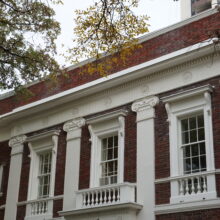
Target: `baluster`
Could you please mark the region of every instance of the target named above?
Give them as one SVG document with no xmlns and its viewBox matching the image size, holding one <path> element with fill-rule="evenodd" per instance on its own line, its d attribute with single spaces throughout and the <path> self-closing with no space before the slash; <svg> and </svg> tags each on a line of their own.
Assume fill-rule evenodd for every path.
<svg viewBox="0 0 220 220">
<path fill-rule="evenodd" d="M 107 192 L 107 191 L 108 190 L 104 189 L 104 204 L 106 204 L 107 198 L 107 194 L 106 196 Z"/>
<path fill-rule="evenodd" d="M 84 193 L 82 194 L 83 200 L 82 205 L 83 207 L 86 206 L 86 193 Z"/>
<path fill-rule="evenodd" d="M 98 205 L 98 191 L 96 191 L 96 197 L 95 204 Z"/>
<path fill-rule="evenodd" d="M 111 203 L 112 201 L 112 195 L 111 194 L 112 190 L 110 188 L 109 191 L 109 196 L 108 203 Z"/>
<path fill-rule="evenodd" d="M 201 193 L 202 187 L 202 181 L 200 181 L 200 177 L 197 177 L 198 185 L 198 193 Z"/>
<path fill-rule="evenodd" d="M 186 195 L 190 194 L 189 193 L 189 186 L 188 179 L 185 180 L 186 186 Z"/>
<path fill-rule="evenodd" d="M 39 214 L 42 214 L 43 212 L 43 201 L 41 202 L 39 202 L 40 209 Z"/>
<path fill-rule="evenodd" d="M 120 188 L 118 188 L 118 193 L 117 197 L 118 197 L 117 201 L 120 202 L 120 198 L 121 200 L 120 195 Z"/>
<path fill-rule="evenodd" d="M 207 180 L 206 176 L 201 177 L 203 178 L 203 190 L 204 188 L 203 192 L 207 192 Z"/>
<path fill-rule="evenodd" d="M 92 197 L 91 202 L 92 207 L 94 204 L 94 192 L 91 192 Z"/>
<path fill-rule="evenodd" d="M 114 187 L 113 189 L 112 192 L 113 190 L 113 195 L 112 202 L 115 202 L 116 200 L 115 201 L 116 197 L 115 195 L 116 191 Z"/>
<path fill-rule="evenodd" d="M 184 195 L 183 184 L 183 180 L 180 180 L 179 182 L 180 188 L 180 192 L 179 190 L 180 194 L 180 195 Z"/>
<path fill-rule="evenodd" d="M 191 194 L 195 194 L 195 187 L 194 182 L 194 178 L 192 176 L 191 181 L 191 192 L 192 190 Z"/>
</svg>

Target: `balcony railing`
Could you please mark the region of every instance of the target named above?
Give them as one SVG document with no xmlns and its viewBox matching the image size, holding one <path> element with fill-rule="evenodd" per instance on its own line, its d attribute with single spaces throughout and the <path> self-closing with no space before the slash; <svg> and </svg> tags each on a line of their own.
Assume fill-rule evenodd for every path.
<svg viewBox="0 0 220 220">
<path fill-rule="evenodd" d="M 202 173 L 198 173 L 187 175 L 182 176 L 174 178 L 172 178 L 171 183 L 171 203 L 187 202 L 190 201 L 211 199 L 216 198 L 216 192 L 215 175 L 211 172 L 204 172 Z"/>
<path fill-rule="evenodd" d="M 76 203 L 77 209 L 88 208 L 104 206 L 112 205 L 121 203 L 136 202 L 136 185 L 134 184 L 128 183 L 124 183 L 122 184 L 118 184 L 110 185 L 99 187 L 83 190 L 78 191 L 77 194 L 76 199 Z"/>
<path fill-rule="evenodd" d="M 31 215 L 39 215 L 46 214 L 48 210 L 48 201 L 46 200 L 42 200 L 44 201 L 38 201 L 31 203 Z"/>
<path fill-rule="evenodd" d="M 52 217 L 53 201 L 53 199 L 51 198 L 45 198 L 41 199 L 33 200 L 27 202 L 26 211 L 26 215 L 25 220 L 39 219 L 38 218 L 37 216 L 43 216 L 43 218 L 48 219 L 51 217 Z"/>
</svg>

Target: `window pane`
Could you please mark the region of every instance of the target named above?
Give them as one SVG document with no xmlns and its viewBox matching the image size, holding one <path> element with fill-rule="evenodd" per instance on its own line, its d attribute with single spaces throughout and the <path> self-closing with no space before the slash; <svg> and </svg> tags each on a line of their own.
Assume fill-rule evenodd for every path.
<svg viewBox="0 0 220 220">
<path fill-rule="evenodd" d="M 202 172 L 204 170 L 206 170 L 206 156 L 201 156 L 200 159 L 201 168 Z"/>
<path fill-rule="evenodd" d="M 193 118 L 189 118 L 189 124 L 190 130 L 197 128 L 196 127 L 196 117 L 191 117 Z"/>
<path fill-rule="evenodd" d="M 182 132 L 183 131 L 187 131 L 188 129 L 188 119 L 185 119 L 181 121 Z"/>
<path fill-rule="evenodd" d="M 192 160 L 192 170 L 198 172 L 200 167 L 199 164 L 199 157 L 193 157 Z"/>
<path fill-rule="evenodd" d="M 184 158 L 190 157 L 191 156 L 190 149 L 191 149 L 190 146 L 186 146 L 185 148 L 184 146 Z"/>
<path fill-rule="evenodd" d="M 198 156 L 199 154 L 199 149 L 198 144 L 194 144 L 196 145 L 192 145 L 192 156 Z"/>
<path fill-rule="evenodd" d="M 187 132 L 183 132 L 182 135 L 182 144 L 186 144 L 189 143 L 189 135 L 188 130 Z"/>
<path fill-rule="evenodd" d="M 113 137 L 109 137 L 108 140 L 108 148 L 112 148 L 113 146 Z"/>
<path fill-rule="evenodd" d="M 200 155 L 205 155 L 206 154 L 205 143 L 200 143 Z"/>
<path fill-rule="evenodd" d="M 203 115 L 199 115 L 197 118 L 198 122 L 198 128 L 204 127 L 204 119 Z"/>
<path fill-rule="evenodd" d="M 204 128 L 200 128 L 199 130 L 198 128 L 198 141 L 205 140 L 205 137 Z"/>
<path fill-rule="evenodd" d="M 118 136 L 114 136 L 114 146 L 118 146 Z"/>
<path fill-rule="evenodd" d="M 191 171 L 191 160 L 189 159 L 185 159 L 184 162 L 184 169 L 185 173 L 190 173 Z"/>
<path fill-rule="evenodd" d="M 190 133 L 190 143 L 198 141 L 197 140 L 197 131 L 195 130 L 191 130 Z"/>
</svg>

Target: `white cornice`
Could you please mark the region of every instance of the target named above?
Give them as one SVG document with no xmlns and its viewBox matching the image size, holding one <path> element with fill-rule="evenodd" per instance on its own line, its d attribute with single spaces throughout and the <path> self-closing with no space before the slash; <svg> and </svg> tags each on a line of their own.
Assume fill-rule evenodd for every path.
<svg viewBox="0 0 220 220">
<path fill-rule="evenodd" d="M 202 86 L 187 90 L 182 91 L 165 97 L 162 97 L 161 100 L 165 103 L 175 102 L 180 100 L 188 98 L 194 96 L 202 94 L 206 93 L 204 92 L 209 92 L 209 93 L 213 91 L 213 87 L 209 85 L 204 85 L 206 86 Z"/>
<path fill-rule="evenodd" d="M 7 119 L 13 119 L 23 117 L 27 115 L 33 114 L 37 112 L 50 109 L 57 106 L 95 93 L 108 90 L 110 88 L 124 84 L 128 82 L 131 82 L 139 78 L 156 74 L 160 71 L 169 68 L 173 65 L 177 66 L 179 64 L 189 61 L 196 57 L 200 57 L 214 52 L 213 45 L 212 40 L 203 42 L 197 44 L 174 52 L 160 57 L 150 61 L 143 63 L 108 76 L 109 77 L 104 77 L 85 84 L 51 96 L 29 104 L 14 109 L 10 112 L 0 116 L 0 122 L 4 125 L 3 121 Z"/>
</svg>

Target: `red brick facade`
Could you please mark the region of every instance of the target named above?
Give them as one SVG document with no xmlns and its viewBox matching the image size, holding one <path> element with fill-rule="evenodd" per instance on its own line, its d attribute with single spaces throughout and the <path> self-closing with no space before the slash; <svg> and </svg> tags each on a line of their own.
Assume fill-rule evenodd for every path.
<svg viewBox="0 0 220 220">
<path fill-rule="evenodd" d="M 126 68 L 134 66 L 139 64 L 162 56 L 178 50 L 200 42 L 206 40 L 215 35 L 216 30 L 219 31 L 220 21 L 220 13 L 216 13 L 216 14 L 209 16 L 176 29 L 160 35 L 159 36 L 146 41 L 142 43 L 142 47 L 133 52 L 131 57 L 129 57 L 127 62 L 125 66 L 122 66 L 120 62 L 111 69 L 111 74 Z M 12 111 L 15 108 L 41 99 L 60 92 L 86 83 L 95 80 L 101 77 L 97 74 L 92 75 L 82 74 L 78 74 L 81 70 L 78 68 L 69 72 L 69 77 L 68 78 L 60 76 L 59 79 L 59 83 L 56 87 L 50 88 L 48 82 L 42 82 L 34 85 L 30 87 L 30 89 L 34 95 L 31 99 L 27 100 L 21 99 L 18 97 L 10 97 L 0 101 L 0 107 L 1 105 L 0 114 Z"/>
</svg>

